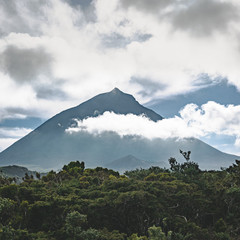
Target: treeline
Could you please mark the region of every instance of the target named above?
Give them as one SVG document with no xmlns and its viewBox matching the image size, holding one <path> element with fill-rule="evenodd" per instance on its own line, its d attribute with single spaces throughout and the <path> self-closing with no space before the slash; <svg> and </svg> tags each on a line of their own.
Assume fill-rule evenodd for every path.
<svg viewBox="0 0 240 240">
<path fill-rule="evenodd" d="M 171 168 L 165 169 L 154 167 L 129 171 L 122 175 L 117 172 L 105 168 L 85 169 L 83 162 L 72 162 L 67 165 L 58 173 L 52 171 L 37 180 L 27 176 L 21 184 L 15 184 L 12 179 L 0 178 L 0 240 L 30 240 L 34 239 L 43 240 L 156 240 L 237 240 L 240 235 L 240 162 L 238 161 L 228 168 L 220 171 L 201 171 L 196 163 L 192 162 L 186 158 L 186 163 L 180 164 L 173 157 L 169 161 Z"/>
</svg>

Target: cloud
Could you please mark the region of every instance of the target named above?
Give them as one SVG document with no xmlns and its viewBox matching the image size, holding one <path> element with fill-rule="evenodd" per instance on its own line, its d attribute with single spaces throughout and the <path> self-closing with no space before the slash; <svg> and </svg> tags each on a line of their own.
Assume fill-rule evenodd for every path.
<svg viewBox="0 0 240 240">
<path fill-rule="evenodd" d="M 163 138 L 165 139 L 171 137 L 176 137 L 184 135 L 186 137 L 190 137 L 190 135 L 182 130 L 181 125 L 185 123 L 179 118 L 174 119 L 163 120 L 157 123 L 150 120 L 144 116 L 137 116 L 132 114 L 124 115 L 120 115 L 110 112 L 106 112 L 98 117 L 94 118 L 88 118 L 77 122 L 77 127 L 70 128 L 65 131 L 71 134 L 71 133 L 85 131 L 98 135 L 104 132 L 116 132 L 121 136 L 134 135 L 144 137 L 149 139 L 158 138 Z M 167 124 L 171 122 L 171 127 Z"/>
<path fill-rule="evenodd" d="M 0 153 L 2 151 L 11 145 L 18 140 L 14 138 L 0 138 Z"/>
<path fill-rule="evenodd" d="M 141 0 L 121 0 L 120 2 L 123 7 L 125 8 L 134 7 L 142 11 L 146 11 L 152 13 L 159 13 L 160 10 L 165 8 L 171 5 L 177 1 L 171 0 L 147 0 L 149 1 Z"/>
<path fill-rule="evenodd" d="M 0 68 L 4 73 L 9 75 L 13 79 L 19 82 L 32 81 L 36 80 L 41 75 L 49 75 L 51 66 L 52 60 L 51 56 L 45 52 L 43 48 L 31 49 L 21 49 L 15 46 L 8 46 L 2 53 L 0 56 L 1 60 L 0 61 Z"/>
<path fill-rule="evenodd" d="M 180 117 L 175 116 L 174 118 L 164 119 L 158 122 L 154 122 L 144 116 L 137 116 L 132 114 L 124 115 L 120 115 L 110 112 L 105 112 L 104 114 L 94 118 L 89 118 L 81 120 L 77 120 L 77 127 L 73 127 L 66 130 L 67 133 L 71 134 L 79 132 L 86 131 L 92 134 L 101 134 L 104 132 L 116 132 L 121 136 L 134 135 L 150 139 L 159 138 L 163 139 L 172 138 L 204 137 L 212 135 L 210 134 L 231 136 L 235 137 L 235 144 L 238 145 L 240 136 L 240 105 L 235 106 L 233 105 L 222 105 L 215 102 L 208 102 L 200 107 L 194 104 L 187 104 L 180 112 Z"/>
<path fill-rule="evenodd" d="M 185 7 L 170 14 L 172 18 L 173 27 L 184 30 L 188 30 L 197 35 L 208 35 L 214 32 L 218 31 L 222 31 L 226 32 L 229 28 L 231 23 L 239 21 L 239 8 L 234 4 L 230 0 L 230 2 L 221 1 L 217 0 L 197 0 L 193 1 Z"/>
<path fill-rule="evenodd" d="M 0 152 L 4 150 L 4 149 L 8 147 L 18 140 L 18 139 L 23 137 L 32 131 L 32 129 L 26 128 L 19 128 L 17 127 L 13 128 L 7 127 L 9 128 L 0 127 Z"/>
<path fill-rule="evenodd" d="M 76 7 L 76 6 L 80 6 L 84 8 L 90 7 L 88 6 L 92 4 L 94 0 L 68 0 L 65 2 L 68 2 L 71 6 Z"/>
<path fill-rule="evenodd" d="M 208 35 L 213 33 L 216 31 L 226 31 L 230 27 L 230 23 L 238 21 L 240 16 L 239 11 L 238 5 L 236 5 L 234 1 L 210 0 L 179 0 L 181 1 L 173 0 L 151 0 L 147 1 L 143 0 L 120 0 L 122 7 L 127 8 L 131 7 L 135 8 L 140 11 L 155 15 L 160 19 L 166 21 L 171 22 L 173 28 L 176 29 L 187 30 L 197 35 Z"/>
<path fill-rule="evenodd" d="M 46 100 L 53 99 L 66 99 L 67 97 L 64 91 L 60 88 L 56 86 L 52 85 L 46 85 L 40 86 L 42 85 L 36 87 L 36 89 L 37 95 L 35 96 L 39 99 L 48 99 Z"/>
<path fill-rule="evenodd" d="M 150 80 L 146 78 L 147 79 L 142 78 L 132 77 L 130 81 L 131 83 L 139 85 L 144 89 L 140 91 L 139 90 L 139 94 L 144 97 L 145 96 L 153 95 L 155 93 L 160 89 L 164 89 L 163 90 L 168 87 L 167 86 L 165 83 L 165 85 L 157 82 L 151 81 Z"/>
<path fill-rule="evenodd" d="M 4 0 L 0 0 L 0 23 L 1 21 L 0 30 L 0 35 L 7 36 L 10 32 L 23 33 L 29 33 L 32 35 L 39 35 L 41 31 L 41 27 L 43 22 L 47 21 L 46 15 L 44 14 L 46 5 L 50 1 L 44 0 L 37 0 L 33 1 L 29 0 L 20 1 L 10 0 L 6 1 Z"/>
<path fill-rule="evenodd" d="M 26 135 L 32 131 L 32 129 L 24 128 L 20 128 L 16 127 L 14 128 L 0 128 L 0 138 L 9 138 L 9 137 L 17 139 Z"/>
<path fill-rule="evenodd" d="M 16 108 L 6 108 L 4 109 L 0 109 L 0 122 L 5 119 L 9 119 L 13 118 L 11 119 L 17 118 L 22 119 L 26 118 L 27 113 L 26 110 L 19 108 L 20 109 Z"/>
<path fill-rule="evenodd" d="M 135 41 L 138 42 L 144 42 L 150 39 L 153 36 L 150 34 L 138 34 L 134 35 L 131 37 L 125 37 L 122 35 L 115 33 L 110 34 L 112 35 L 103 35 L 102 38 L 102 42 L 105 47 L 110 48 L 124 48 L 131 43 Z"/>
<path fill-rule="evenodd" d="M 77 8 L 77 9 L 82 11 L 86 22 L 95 22 L 96 20 L 95 9 L 94 0 L 66 0 L 67 3 L 70 4 L 71 7 L 75 9 Z"/>
<path fill-rule="evenodd" d="M 240 136 L 238 136 L 235 142 L 235 146 L 239 148 L 240 148 Z M 240 152 L 239 151 L 239 153 L 240 153 Z"/>
<path fill-rule="evenodd" d="M 240 89 L 240 72 L 238 64 L 240 60 L 238 19 L 236 15 L 239 5 L 236 0 L 222 1 L 206 0 L 156 1 L 97 0 L 91 1 L 75 0 L 23 1 L 6 1 L 0 0 L 0 32 L 5 33 L 0 36 L 0 52 L 1 56 L 0 71 L 1 84 L 0 93 L 0 104 L 5 113 L 10 109 L 21 109 L 37 117 L 47 118 L 65 109 L 80 103 L 99 93 L 109 91 L 115 87 L 134 95 L 142 104 L 152 100 L 162 99 L 195 91 L 203 87 L 211 86 L 216 78 L 226 79 L 230 83 Z M 94 14 L 94 21 L 86 20 L 86 14 Z M 205 18 L 209 19 L 209 26 L 205 26 Z M 209 82 L 205 77 L 201 74 L 207 74 Z M 226 35 L 225 29 L 230 30 Z M 215 9 L 214 16 L 210 16 Z M 195 34 L 194 29 L 200 33 Z M 198 15 L 193 11 L 199 11 Z M 203 10 L 206 6 L 208 11 Z"/>
<path fill-rule="evenodd" d="M 199 136 L 203 135 L 205 136 L 212 133 L 217 134 L 240 136 L 240 105 L 235 106 L 231 105 L 225 106 L 212 101 L 211 101 L 203 105 L 199 108 L 196 104 L 190 104 L 184 107 L 184 109 L 180 111 L 181 118 L 191 127 L 199 131 Z"/>
</svg>

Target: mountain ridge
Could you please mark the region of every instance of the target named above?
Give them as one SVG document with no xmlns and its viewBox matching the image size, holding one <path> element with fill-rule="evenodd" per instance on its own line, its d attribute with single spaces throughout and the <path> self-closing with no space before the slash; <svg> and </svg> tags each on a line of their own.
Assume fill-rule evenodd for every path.
<svg viewBox="0 0 240 240">
<path fill-rule="evenodd" d="M 105 165 L 105 167 L 112 169 L 116 171 L 123 172 L 128 170 L 137 169 L 141 169 L 139 168 L 145 169 L 149 168 L 153 166 L 160 165 L 160 163 L 163 167 L 164 165 L 163 163 L 151 162 L 140 159 L 131 154 L 125 156 L 115 160 Z"/>
<path fill-rule="evenodd" d="M 179 157 L 179 148 L 185 151 L 192 150 L 192 160 L 199 162 L 201 168 L 218 168 L 228 166 L 235 160 L 237 156 L 226 154 L 208 145 L 197 139 L 182 139 L 184 140 L 170 139 L 165 140 L 159 139 L 149 140 L 134 136 L 129 136 L 121 137 L 116 133 L 105 132 L 98 136 L 91 135 L 90 133 L 82 132 L 68 135 L 65 131 L 68 127 L 77 125 L 74 119 L 81 120 L 85 118 L 98 116 L 106 111 L 111 111 L 117 114 L 126 114 L 145 115 L 150 119 L 155 122 L 163 119 L 160 115 L 149 109 L 139 104 L 132 95 L 124 93 L 116 88 L 109 92 L 100 94 L 72 108 L 64 110 L 51 118 L 27 135 L 0 153 L 0 165 L 16 165 L 27 166 L 32 169 L 42 170 L 44 171 L 52 168 L 58 169 L 69 162 L 77 160 L 84 161 L 87 167 L 103 166 L 115 159 L 131 154 L 140 158 L 138 159 L 146 159 L 150 162 L 167 162 L 170 157 Z"/>
</svg>

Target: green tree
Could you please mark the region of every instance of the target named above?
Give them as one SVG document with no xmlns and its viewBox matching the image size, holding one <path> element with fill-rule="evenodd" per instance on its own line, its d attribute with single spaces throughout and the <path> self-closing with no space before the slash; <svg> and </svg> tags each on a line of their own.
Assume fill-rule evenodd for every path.
<svg viewBox="0 0 240 240">
<path fill-rule="evenodd" d="M 81 234 L 83 230 L 82 229 L 82 225 L 86 222 L 87 218 L 87 216 L 79 213 L 78 211 L 74 211 L 69 213 L 68 214 L 66 218 L 66 222 L 65 226 L 67 235 L 71 238 L 75 240 L 76 239 L 78 239 Z"/>
<path fill-rule="evenodd" d="M 12 227 L 8 226 L 0 226 L 0 240 L 13 240 L 14 238 L 14 229 Z"/>
<path fill-rule="evenodd" d="M 68 214 L 66 218 L 66 222 L 65 227 L 68 238 L 68 239 L 79 240 L 95 240 L 99 239 L 100 234 L 99 233 L 97 230 L 90 228 L 86 230 L 83 229 L 83 225 L 87 222 L 87 216 L 79 213 L 78 211 L 73 211 Z"/>
<path fill-rule="evenodd" d="M 215 231 L 218 232 L 224 232 L 228 229 L 227 228 L 225 221 L 221 218 L 216 222 L 214 228 L 215 226 Z"/>
<path fill-rule="evenodd" d="M 0 224 L 7 225 L 10 219 L 14 214 L 14 202 L 12 200 L 5 198 L 1 198 L 0 196 Z"/>
<path fill-rule="evenodd" d="M 149 236 L 149 240 L 171 240 L 171 237 L 172 233 L 173 232 L 169 231 L 166 236 L 164 232 L 163 232 L 161 227 L 160 227 L 153 226 L 149 228 L 148 231 Z"/>
<path fill-rule="evenodd" d="M 126 239 L 129 240 L 147 240 L 147 237 L 145 236 L 140 236 L 139 238 L 137 234 L 132 234 L 131 236 Z"/>
</svg>

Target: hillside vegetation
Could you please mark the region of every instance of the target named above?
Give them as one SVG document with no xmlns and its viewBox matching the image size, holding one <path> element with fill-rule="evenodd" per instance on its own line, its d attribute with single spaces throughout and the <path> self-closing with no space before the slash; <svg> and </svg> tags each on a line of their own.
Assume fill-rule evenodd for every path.
<svg viewBox="0 0 240 240">
<path fill-rule="evenodd" d="M 146 170 L 142 169 L 126 172 L 124 176 L 116 172 L 105 168 L 85 169 L 83 162 L 72 162 L 67 165 L 58 173 L 51 171 L 47 175 L 35 180 L 27 175 L 21 184 L 15 184 L 12 179 L 0 178 L 0 240 L 26 240 L 30 239 L 63 240 L 170 240 L 220 240 L 239 239 L 240 231 L 240 162 L 220 171 L 201 171 L 197 164 L 188 160 L 180 165 L 175 158 L 169 159 L 170 169 L 164 169 L 157 167 L 152 167 Z"/>
</svg>

